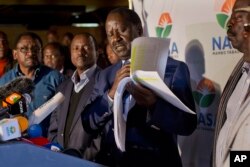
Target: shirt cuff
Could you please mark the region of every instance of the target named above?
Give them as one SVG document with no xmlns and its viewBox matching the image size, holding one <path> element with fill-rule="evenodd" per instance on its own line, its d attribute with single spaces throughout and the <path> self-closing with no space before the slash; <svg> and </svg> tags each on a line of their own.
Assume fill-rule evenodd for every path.
<svg viewBox="0 0 250 167">
<path fill-rule="evenodd" d="M 113 111 L 113 106 L 114 100 L 110 97 L 109 96 L 107 92 L 107 98 L 108 96 L 107 100 L 108 99 L 109 110 L 112 111 Z"/>
</svg>

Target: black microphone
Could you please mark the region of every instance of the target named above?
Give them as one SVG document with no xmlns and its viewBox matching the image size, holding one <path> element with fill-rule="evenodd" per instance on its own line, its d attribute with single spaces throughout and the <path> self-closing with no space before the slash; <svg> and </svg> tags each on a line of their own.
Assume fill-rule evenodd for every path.
<svg viewBox="0 0 250 167">
<path fill-rule="evenodd" d="M 8 96 L 14 93 L 26 94 L 30 94 L 34 88 L 34 84 L 32 80 L 26 77 L 19 77 L 15 79 L 1 87 L 0 88 L 0 99 L 4 99 Z"/>
<path fill-rule="evenodd" d="M 31 97 L 27 94 L 23 94 L 23 95 L 19 93 L 12 93 L 12 94 L 8 96 L 4 99 L 2 100 L 2 104 L 3 108 L 8 108 L 8 110 L 5 110 L 9 113 L 7 114 L 16 115 L 23 114 L 27 112 L 27 107 L 28 105 L 31 101 Z"/>
<path fill-rule="evenodd" d="M 0 98 L 2 107 L 0 110 L 0 117 L 5 118 L 3 117 L 8 117 L 8 114 L 14 115 L 21 114 L 27 112 L 27 105 L 31 100 L 30 94 L 34 88 L 34 84 L 32 80 L 26 77 L 19 77 L 1 87 L 0 88 Z"/>
</svg>

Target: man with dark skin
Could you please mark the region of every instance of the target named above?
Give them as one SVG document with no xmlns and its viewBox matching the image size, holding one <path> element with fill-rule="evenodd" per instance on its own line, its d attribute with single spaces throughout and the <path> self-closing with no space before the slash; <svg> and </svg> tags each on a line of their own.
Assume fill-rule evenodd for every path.
<svg viewBox="0 0 250 167">
<path fill-rule="evenodd" d="M 128 114 L 127 120 L 126 143 L 126 152 L 120 152 L 115 145 L 113 127 L 113 99 L 119 83 L 122 79 L 130 76 L 130 65 L 126 61 L 130 59 L 131 47 L 131 42 L 136 38 L 142 36 L 143 32 L 141 22 L 139 17 L 134 11 L 124 8 L 118 8 L 113 10 L 108 14 L 105 26 L 108 41 L 113 51 L 121 60 L 117 63 L 103 70 L 98 76 L 96 86 L 91 97 L 92 103 L 85 108 L 87 113 L 83 117 L 84 128 L 90 133 L 101 132 L 104 137 L 101 144 L 101 148 L 97 162 L 110 166 L 124 166 L 128 167 L 139 166 L 160 166 L 170 164 L 176 167 L 182 166 L 177 144 L 177 135 L 189 135 L 196 129 L 196 115 L 187 113 L 165 101 L 158 96 L 151 90 L 146 88 L 141 85 L 136 85 L 131 82 L 126 85 L 126 89 L 134 99 L 136 104 L 131 109 Z M 195 106 L 191 91 L 189 71 L 185 63 L 175 60 L 169 57 L 167 62 L 166 71 L 164 78 L 164 82 L 183 103 L 188 106 L 191 110 L 195 111 Z"/>
<path fill-rule="evenodd" d="M 248 138 L 248 135 L 243 135 L 239 133 L 242 129 L 250 131 L 248 129 L 243 129 L 247 126 L 241 122 L 243 126 L 237 130 L 234 129 L 235 126 L 240 119 L 245 110 L 244 111 L 244 106 L 248 105 L 247 97 L 248 93 L 247 91 L 249 86 L 248 79 L 249 81 L 249 73 L 247 72 L 249 68 L 250 62 L 248 51 L 249 49 L 249 33 L 244 25 L 250 23 L 249 12 L 243 10 L 240 8 L 245 8 L 250 6 L 250 0 L 237 0 L 234 5 L 231 16 L 228 22 L 228 38 L 234 48 L 243 53 L 243 56 L 238 63 L 234 69 L 224 89 L 221 97 L 219 106 L 217 114 L 215 132 L 213 152 L 213 167 L 229 167 L 229 151 L 233 149 L 236 150 L 242 150 L 243 147 L 249 150 L 249 144 L 250 138 Z M 244 134 L 250 133 L 245 131 Z M 238 135 L 238 136 L 234 134 L 235 131 Z M 240 137 L 240 145 L 238 142 Z M 234 139 L 232 141 L 232 135 Z"/>
<path fill-rule="evenodd" d="M 0 77 L 6 72 L 9 70 L 13 67 L 15 63 L 12 56 L 11 49 L 10 50 L 8 41 L 7 37 L 7 34 L 5 32 L 1 31 L 0 32 Z"/>
<path fill-rule="evenodd" d="M 106 47 L 106 54 L 109 61 L 112 65 L 116 63 L 120 60 L 118 56 L 114 53 L 109 44 L 107 44 Z"/>
<path fill-rule="evenodd" d="M 95 81 L 95 76 L 100 69 L 96 64 L 97 54 L 97 46 L 95 40 L 93 36 L 87 33 L 80 34 L 76 34 L 73 39 L 71 45 L 71 60 L 76 68 L 71 78 L 69 78 L 59 85 L 58 91 L 65 95 L 65 99 L 62 104 L 60 104 L 52 114 L 50 124 L 48 136 L 49 140 L 53 142 L 57 142 L 66 149 L 73 149 L 79 152 L 80 156 L 85 159 L 90 160 L 94 160 L 96 154 L 99 148 L 98 140 L 93 140 L 93 136 L 85 132 L 82 125 L 81 117 L 81 113 L 85 113 L 83 109 L 88 102 L 89 97 L 93 89 Z"/>
</svg>

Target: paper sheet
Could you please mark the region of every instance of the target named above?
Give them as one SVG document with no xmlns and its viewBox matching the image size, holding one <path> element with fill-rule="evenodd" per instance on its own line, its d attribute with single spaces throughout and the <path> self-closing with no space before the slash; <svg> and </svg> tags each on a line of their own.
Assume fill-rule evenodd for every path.
<svg viewBox="0 0 250 167">
<path fill-rule="evenodd" d="M 185 104 L 181 102 L 177 96 L 169 89 L 160 77 L 158 73 L 155 71 L 144 71 L 139 70 L 135 71 L 132 77 L 133 80 L 143 85 L 153 91 L 160 97 L 177 107 L 182 110 L 188 113 L 192 114 L 196 114 L 196 113 L 189 109 Z"/>
<path fill-rule="evenodd" d="M 125 85 L 132 80 L 135 84 L 139 83 L 147 87 L 153 91 L 159 96 L 175 106 L 186 112 L 193 114 L 196 114 L 181 102 L 172 92 L 166 85 L 163 80 L 165 74 L 165 70 L 167 62 L 170 40 L 166 39 L 150 37 L 140 37 L 135 39 L 132 43 L 131 60 L 130 70 L 131 74 L 129 79 L 129 77 L 122 79 L 119 84 L 116 92 L 114 98 L 113 114 L 114 116 L 114 131 L 115 141 L 118 147 L 121 151 L 125 151 L 126 127 L 126 118 L 122 117 L 125 115 L 122 113 L 126 113 L 129 111 L 123 111 L 123 106 L 122 97 L 125 90 Z"/>
</svg>

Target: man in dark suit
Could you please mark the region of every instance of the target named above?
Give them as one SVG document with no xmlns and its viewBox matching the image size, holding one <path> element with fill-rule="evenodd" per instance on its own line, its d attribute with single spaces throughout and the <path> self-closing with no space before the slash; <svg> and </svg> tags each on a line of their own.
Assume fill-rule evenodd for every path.
<svg viewBox="0 0 250 167">
<path fill-rule="evenodd" d="M 69 149 L 74 150 L 79 152 L 84 159 L 90 160 L 94 160 L 95 155 L 97 152 L 99 147 L 98 144 L 98 139 L 93 141 L 93 136 L 86 133 L 83 128 L 81 119 L 81 115 L 85 111 L 81 109 L 83 109 L 89 101 L 89 96 L 93 89 L 95 82 L 94 78 L 97 73 L 100 69 L 96 64 L 97 54 L 97 47 L 96 42 L 93 36 L 87 33 L 78 34 L 73 38 L 71 46 L 71 60 L 74 65 L 76 69 L 71 78 L 67 79 L 59 86 L 58 91 L 63 93 L 65 95 L 65 99 L 63 103 L 52 113 L 49 130 L 48 136 L 49 140 L 53 142 L 57 142 L 67 150 Z M 68 150 L 67 153 L 71 153 Z"/>
<path fill-rule="evenodd" d="M 135 100 L 136 104 L 130 111 L 127 118 L 126 145 L 126 152 L 121 153 L 115 145 L 113 129 L 113 114 L 112 107 L 115 92 L 120 81 L 125 77 L 129 77 L 130 71 L 130 65 L 125 63 L 126 60 L 130 59 L 131 45 L 132 40 L 142 35 L 143 31 L 140 19 L 134 11 L 124 8 L 119 8 L 111 11 L 108 15 L 105 25 L 108 41 L 112 49 L 119 57 L 121 61 L 103 70 L 98 76 L 97 83 L 91 98 L 92 103 L 85 108 L 88 113 L 83 116 L 84 127 L 89 132 L 96 132 L 101 131 L 104 136 L 101 145 L 101 149 L 98 158 L 98 162 L 110 166 L 167 166 L 167 164 L 177 167 L 182 167 L 177 145 L 177 135 L 189 135 L 196 129 L 196 115 L 186 113 L 168 102 L 163 100 L 150 90 L 140 85 L 136 85 L 131 82 L 126 85 L 126 90 L 132 95 Z M 189 71 L 185 63 L 173 59 L 169 57 L 164 78 L 165 83 L 182 102 L 192 110 L 195 111 L 195 106 L 191 91 Z"/>
</svg>

